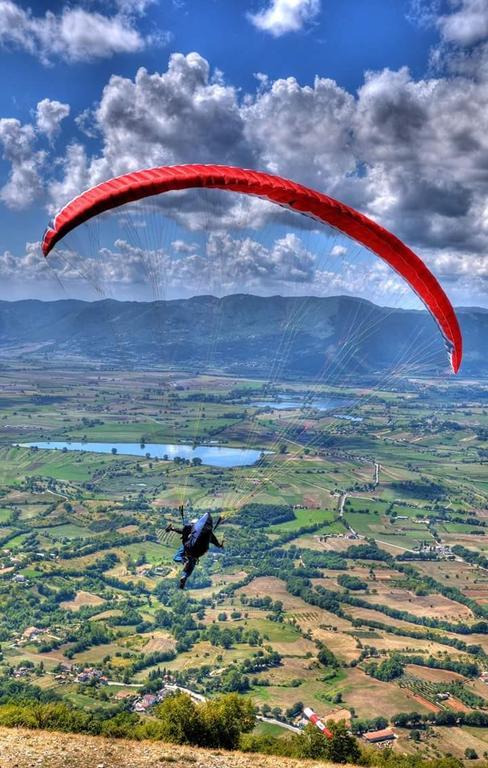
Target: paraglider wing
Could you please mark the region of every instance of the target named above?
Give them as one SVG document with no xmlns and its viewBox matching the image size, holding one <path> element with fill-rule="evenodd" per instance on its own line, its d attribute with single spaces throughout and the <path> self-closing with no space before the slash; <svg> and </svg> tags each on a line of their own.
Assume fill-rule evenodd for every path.
<svg viewBox="0 0 488 768">
<path fill-rule="evenodd" d="M 78 225 L 103 212 L 140 199 L 170 191 L 202 187 L 220 189 L 258 196 L 326 223 L 357 241 L 375 253 L 402 276 L 423 302 L 437 322 L 446 342 L 453 371 L 458 372 L 462 358 L 462 336 L 455 312 L 447 296 L 437 280 L 420 258 L 397 237 L 366 216 L 339 201 L 289 180 L 270 174 L 233 167 L 212 165 L 183 165 L 148 169 L 120 176 L 96 186 L 81 194 L 62 208 L 46 231 L 42 243 L 43 252 L 46 257 L 57 242 Z"/>
<path fill-rule="evenodd" d="M 318 728 L 328 739 L 332 739 L 333 735 L 331 731 L 324 724 L 316 713 L 312 709 L 308 707 L 303 710 L 304 714 L 310 722 Z"/>
</svg>

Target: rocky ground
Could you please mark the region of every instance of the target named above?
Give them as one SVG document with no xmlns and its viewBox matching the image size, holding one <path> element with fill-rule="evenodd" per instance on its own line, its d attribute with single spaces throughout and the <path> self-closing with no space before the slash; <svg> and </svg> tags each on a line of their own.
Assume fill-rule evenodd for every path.
<svg viewBox="0 0 488 768">
<path fill-rule="evenodd" d="M 0 728 L 0 768 L 167 768 L 260 768 L 323 768 L 332 765 L 313 761 L 299 761 L 282 758 L 215 750 L 203 750 L 155 742 L 106 739 L 99 737 L 33 730 Z"/>
</svg>

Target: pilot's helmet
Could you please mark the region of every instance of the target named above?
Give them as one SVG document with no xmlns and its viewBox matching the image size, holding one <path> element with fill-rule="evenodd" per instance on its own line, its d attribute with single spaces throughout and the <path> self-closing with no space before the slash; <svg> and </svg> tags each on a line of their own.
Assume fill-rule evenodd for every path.
<svg viewBox="0 0 488 768">
<path fill-rule="evenodd" d="M 192 525 L 196 524 L 198 520 L 197 518 L 193 518 L 192 520 L 191 518 L 190 524 Z"/>
</svg>

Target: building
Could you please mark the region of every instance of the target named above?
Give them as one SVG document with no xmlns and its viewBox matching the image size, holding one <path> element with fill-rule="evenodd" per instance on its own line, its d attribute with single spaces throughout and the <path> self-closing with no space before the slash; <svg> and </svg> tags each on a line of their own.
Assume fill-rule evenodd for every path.
<svg viewBox="0 0 488 768">
<path fill-rule="evenodd" d="M 363 737 L 367 743 L 373 744 L 380 743 L 393 740 L 397 738 L 393 730 L 389 728 L 379 730 L 365 733 Z"/>
<path fill-rule="evenodd" d="M 26 677 L 27 676 L 33 671 L 32 668 L 21 666 L 20 666 L 15 669 L 14 668 L 13 676 L 16 678 Z"/>
<path fill-rule="evenodd" d="M 184 687 L 173 684 L 166 684 L 164 689 L 170 693 L 172 693 L 179 691 L 185 693 L 190 696 L 193 701 L 197 703 L 203 703 L 207 700 L 205 696 L 196 692 L 191 690 Z"/>
<path fill-rule="evenodd" d="M 133 691 L 121 690 L 116 693 L 114 697 L 115 700 L 120 701 L 133 697 L 136 695 Z"/>
<path fill-rule="evenodd" d="M 151 707 L 158 701 L 158 697 L 153 694 L 146 694 L 140 699 L 135 702 L 133 706 L 133 711 L 138 712 L 145 712 Z"/>
<path fill-rule="evenodd" d="M 33 642 L 37 642 L 41 639 L 41 635 L 45 634 L 49 631 L 45 628 L 40 628 L 33 626 L 26 628 L 22 634 L 21 639 L 23 643 Z"/>
<path fill-rule="evenodd" d="M 102 684 L 107 684 L 107 677 L 103 674 L 101 670 L 95 668 L 89 667 L 90 668 L 85 668 L 76 676 L 75 681 L 79 683 L 88 683 L 94 681 L 96 681 Z"/>
</svg>

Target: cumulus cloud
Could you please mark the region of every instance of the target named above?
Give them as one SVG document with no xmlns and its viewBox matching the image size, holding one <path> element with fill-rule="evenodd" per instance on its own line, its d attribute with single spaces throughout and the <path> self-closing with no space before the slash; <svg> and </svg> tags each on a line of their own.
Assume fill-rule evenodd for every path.
<svg viewBox="0 0 488 768">
<path fill-rule="evenodd" d="M 352 145 L 351 124 L 355 109 L 354 97 L 331 80 L 316 77 L 313 86 L 301 86 L 295 78 L 280 79 L 259 90 L 258 95 L 242 110 L 245 121 L 245 132 L 251 145 L 258 150 L 261 161 L 268 170 L 305 182 L 314 183 L 331 190 L 337 179 L 355 170 L 356 162 Z"/>
<path fill-rule="evenodd" d="M 448 281 L 469 284 L 475 279 L 481 282 L 488 291 L 488 259 L 483 255 L 473 257 L 471 254 L 446 251 L 429 256 L 429 261 L 443 280 Z"/>
<path fill-rule="evenodd" d="M 337 244 L 332 247 L 330 252 L 331 256 L 336 257 L 344 257 L 347 253 L 347 249 L 346 247 L 342 245 Z"/>
<path fill-rule="evenodd" d="M 218 162 L 260 168 L 310 184 L 363 210 L 399 235 L 420 252 L 441 249 L 483 255 L 488 245 L 488 214 L 485 203 L 488 178 L 488 90 L 485 78 L 476 79 L 459 72 L 449 77 L 414 79 L 407 68 L 367 73 L 363 85 L 354 96 L 331 80 L 317 77 L 312 85 L 302 86 L 293 78 L 271 81 L 262 78 L 255 94 L 243 97 L 220 75 L 213 75 L 207 62 L 198 53 L 172 55 L 167 71 L 152 74 L 141 68 L 134 78 L 111 77 L 91 118 L 91 128 L 102 137 L 103 152 L 90 157 L 81 143 L 70 147 L 63 165 L 64 174 L 48 186 L 52 209 L 56 209 L 79 191 L 112 176 L 143 167 L 188 162 Z M 205 228 L 210 220 L 221 232 L 231 226 L 260 227 L 270 215 L 284 216 L 278 208 L 227 193 L 229 202 L 223 206 L 218 193 L 207 193 L 203 205 L 201 193 L 178 193 L 163 203 L 166 212 L 191 231 Z"/>
<path fill-rule="evenodd" d="M 268 0 L 266 6 L 261 10 L 256 13 L 249 13 L 248 17 L 255 27 L 271 34 L 275 37 L 279 37 L 287 33 L 301 30 L 305 25 L 316 17 L 320 10 L 320 0 Z"/>
<path fill-rule="evenodd" d="M 79 191 L 113 176 L 142 168 L 168 164 L 220 162 L 251 167 L 259 165 L 259 157 L 245 131 L 246 119 L 235 88 L 225 83 L 222 78 L 211 74 L 208 62 L 195 52 L 186 55 L 176 54 L 171 55 L 167 72 L 150 74 L 145 68 L 139 69 L 134 80 L 113 75 L 104 89 L 99 105 L 82 124 L 99 133 L 103 141 L 103 154 L 88 158 L 82 144 L 76 144 L 71 147 L 63 164 L 64 176 L 50 184 L 49 193 L 53 212 Z M 211 212 L 212 198 L 208 197 L 200 208 L 201 196 L 179 195 L 174 215 L 192 229 L 204 226 Z M 225 212 L 218 204 L 215 212 L 223 225 L 230 220 L 248 222 L 256 217 L 253 212 L 264 209 L 234 195 Z"/>
<path fill-rule="evenodd" d="M 63 160 L 64 176 L 61 180 L 52 181 L 50 185 L 50 196 L 63 204 L 72 199 L 82 191 L 90 186 L 90 177 L 88 165 L 88 160 L 85 148 L 80 144 L 76 143 L 71 145 L 67 148 L 66 154 Z M 61 205 L 51 207 L 51 212 L 54 214 Z"/>
<path fill-rule="evenodd" d="M 406 68 L 396 72 L 385 71 L 368 75 L 365 84 L 359 91 L 354 123 L 355 149 L 368 170 L 355 186 L 361 206 L 411 243 L 418 246 L 461 247 L 468 245 L 475 250 L 485 248 L 484 237 L 479 239 L 479 203 L 484 196 L 488 179 L 488 169 L 484 160 L 488 147 L 488 93 L 485 84 L 458 76 L 447 79 L 414 80 Z"/>
<path fill-rule="evenodd" d="M 233 293 L 249 292 L 258 295 L 274 294 L 304 296 L 355 295 L 385 304 L 403 305 L 405 296 L 412 303 L 411 290 L 382 262 L 372 258 L 367 266 L 360 267 L 354 260 L 342 259 L 340 269 L 334 268 L 334 260 L 320 259 L 308 248 L 297 234 L 290 232 L 267 243 L 251 237 L 234 237 L 227 233 L 211 233 L 204 242 L 169 241 L 162 247 L 146 248 L 122 238 L 116 239 L 111 246 L 89 251 L 72 249 L 65 245 L 56 249 L 47 261 L 41 257 L 39 243 L 28 243 L 23 254 L 15 255 L 9 250 L 0 255 L 0 291 L 8 286 L 8 296 L 24 297 L 40 291 L 44 298 L 59 298 L 61 289 L 68 296 L 75 295 L 89 300 L 108 297 L 135 300 L 167 299 L 207 294 L 221 296 Z"/>
<path fill-rule="evenodd" d="M 488 39 L 488 0 L 453 0 L 451 4 L 456 8 L 452 13 L 440 15 L 437 19 L 437 25 L 444 41 L 462 46 L 469 46 Z"/>
<path fill-rule="evenodd" d="M 237 162 L 245 165 L 253 164 L 256 156 L 245 135 L 244 122 L 235 88 L 224 83 L 220 77 L 211 76 L 209 63 L 197 53 L 171 55 L 167 72 L 150 74 L 144 67 L 139 69 L 134 80 L 113 75 L 105 88 L 95 118 L 104 139 L 104 156 L 92 168 L 94 179 L 142 167 L 181 162 Z"/>
<path fill-rule="evenodd" d="M 166 71 L 151 73 L 141 67 L 133 78 L 114 76 L 107 82 L 99 102 L 77 122 L 100 140 L 98 151 L 90 152 L 80 140 L 71 143 L 62 158 L 50 163 L 46 194 L 52 212 L 83 190 L 113 176 L 145 167 L 192 162 L 225 163 L 275 172 L 324 191 L 364 211 L 407 241 L 422 257 L 425 253 L 441 277 L 449 273 L 442 255 L 449 254 L 450 271 L 486 291 L 486 281 L 478 268 L 463 273 L 459 264 L 483 262 L 488 245 L 488 87 L 488 54 L 481 45 L 475 50 L 486 66 L 469 75 L 460 66 L 448 75 L 415 79 L 407 68 L 369 72 L 355 95 L 328 78 L 319 78 L 305 87 L 293 78 L 273 80 L 261 76 L 256 93 L 243 95 L 219 73 L 212 73 L 208 62 L 197 53 L 171 55 Z M 256 230 L 271 219 L 285 225 L 292 215 L 263 201 L 221 191 L 173 193 L 158 204 L 181 226 L 197 234 L 210 226 L 220 238 L 218 246 L 224 250 L 229 227 Z M 0 194 L 9 205 L 29 204 L 40 191 L 39 171 L 44 157 L 35 147 L 40 132 L 54 137 L 67 114 L 68 106 L 44 99 L 37 108 L 37 126 L 23 125 L 16 120 L 1 120 L 0 140 L 4 155 L 11 165 L 11 174 Z M 258 265 L 260 250 L 249 242 L 246 246 L 250 264 Z M 195 249 L 187 257 L 204 258 Z M 179 245 L 182 257 L 187 244 L 186 239 Z M 245 262 L 243 246 L 234 244 Z M 263 272 L 263 280 L 272 281 L 271 274 Z M 336 249 L 332 256 L 347 256 Z M 324 277 L 336 284 L 338 278 Z"/>
<path fill-rule="evenodd" d="M 29 206 L 41 193 L 42 188 L 39 171 L 44 159 L 44 153 L 35 151 L 34 147 L 35 137 L 35 132 L 31 124 L 23 125 L 16 119 L 5 119 L 0 119 L 0 144 L 3 156 L 10 164 L 10 172 L 8 180 L 0 190 L 0 198 L 8 207 L 20 209 Z"/>
<path fill-rule="evenodd" d="M 36 124 L 39 131 L 44 134 L 51 140 L 59 133 L 62 121 L 70 115 L 70 106 L 55 100 L 51 100 L 46 98 L 37 103 L 36 116 Z"/>
<path fill-rule="evenodd" d="M 0 46 L 19 48 L 37 57 L 46 64 L 57 58 L 69 61 L 85 61 L 98 58 L 107 58 L 120 53 L 135 53 L 145 48 L 153 39 L 144 38 L 135 25 L 133 15 L 122 10 L 111 16 L 77 7 L 65 6 L 58 15 L 49 10 L 42 16 L 35 16 L 30 9 L 25 9 L 12 0 L 0 0 Z M 137 8 L 142 13 L 146 3 L 129 2 L 131 12 Z"/>
<path fill-rule="evenodd" d="M 59 247 L 48 261 L 51 271 L 46 269 L 47 261 L 40 257 L 39 244 L 28 244 L 25 254 L 15 257 L 9 250 L 0 255 L 0 277 L 5 280 L 17 279 L 22 273 L 22 280 L 29 284 L 50 281 L 54 273 L 69 290 L 70 284 L 86 281 L 96 293 L 119 295 L 125 290 L 135 286 L 139 295 L 146 298 L 169 297 L 176 295 L 191 295 L 207 292 L 217 295 L 246 290 L 260 293 L 289 286 L 312 285 L 316 274 L 316 258 L 295 233 L 288 233 L 266 245 L 250 237 L 237 238 L 223 232 L 211 233 L 201 244 L 175 240 L 160 248 L 146 248 L 122 238 L 117 238 L 111 247 L 101 247 L 99 251 L 75 250 L 65 246 Z"/>
</svg>

